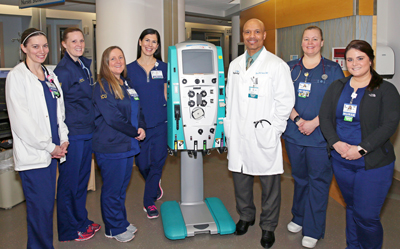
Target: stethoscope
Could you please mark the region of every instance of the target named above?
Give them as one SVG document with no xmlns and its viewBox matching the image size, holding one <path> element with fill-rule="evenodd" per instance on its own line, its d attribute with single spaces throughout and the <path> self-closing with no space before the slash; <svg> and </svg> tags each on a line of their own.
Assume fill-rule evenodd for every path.
<svg viewBox="0 0 400 249">
<path fill-rule="evenodd" d="M 292 72 L 296 66 L 300 66 L 300 70 L 298 75 L 296 79 L 294 80 L 293 81 L 293 82 L 297 81 L 300 76 L 300 75 L 302 71 L 303 67 L 301 62 L 304 56 L 302 56 L 299 61 L 299 62 L 295 64 L 292 68 L 290 72 Z M 321 56 L 322 65 L 323 69 L 323 74 L 321 76 L 322 80 L 326 80 L 328 77 L 328 76 L 325 72 L 324 57 Z M 304 74 L 306 78 L 308 77 L 309 73 L 307 72 Z"/>
<path fill-rule="evenodd" d="M 44 71 L 45 77 L 45 81 L 50 82 L 53 86 L 54 84 L 55 89 L 57 90 L 58 94 L 54 94 L 54 95 L 56 98 L 60 98 L 61 97 L 61 93 L 58 88 L 54 81 L 53 76 L 49 74 L 49 72 L 47 68 L 42 64 L 41 66 Z M 26 59 L 24 62 L 27 69 L 32 72 L 27 64 Z"/>
<path fill-rule="evenodd" d="M 90 71 L 84 64 L 80 59 L 78 59 L 83 70 L 86 70 L 88 77 L 89 81 L 89 85 L 92 86 L 96 85 L 95 84 L 94 81 L 91 76 Z"/>
</svg>

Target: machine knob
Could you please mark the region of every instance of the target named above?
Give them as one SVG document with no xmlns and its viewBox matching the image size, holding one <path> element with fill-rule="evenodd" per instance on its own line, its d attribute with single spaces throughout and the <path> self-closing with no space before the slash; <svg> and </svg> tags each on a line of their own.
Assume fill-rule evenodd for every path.
<svg viewBox="0 0 400 249">
<path fill-rule="evenodd" d="M 201 129 L 199 129 L 198 132 L 201 136 L 203 134 L 203 130 Z"/>
<path fill-rule="evenodd" d="M 207 96 L 207 92 L 203 90 L 201 93 L 202 97 L 206 97 Z"/>
<path fill-rule="evenodd" d="M 196 104 L 195 103 L 193 100 L 190 100 L 188 103 L 189 106 L 192 107 Z"/>
<path fill-rule="evenodd" d="M 212 83 L 216 83 L 217 79 L 215 78 L 213 78 L 212 81 Z"/>
<path fill-rule="evenodd" d="M 186 84 L 187 82 L 186 78 L 185 80 L 184 78 L 182 81 L 183 84 Z"/>
<path fill-rule="evenodd" d="M 209 132 L 213 134 L 215 130 L 216 129 L 212 128 L 209 130 L 211 131 Z"/>
<path fill-rule="evenodd" d="M 202 100 L 201 106 L 205 107 L 207 105 L 207 101 L 206 100 Z"/>
<path fill-rule="evenodd" d="M 199 84 L 200 82 L 199 78 L 198 80 L 197 78 L 195 81 L 196 84 Z"/>
<path fill-rule="evenodd" d="M 193 91 L 189 91 L 188 94 L 189 97 L 194 97 L 195 96 L 195 92 Z"/>
</svg>

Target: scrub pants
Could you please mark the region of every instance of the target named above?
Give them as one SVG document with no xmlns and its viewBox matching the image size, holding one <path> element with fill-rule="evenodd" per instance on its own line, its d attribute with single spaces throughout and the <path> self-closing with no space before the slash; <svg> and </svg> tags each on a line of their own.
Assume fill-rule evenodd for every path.
<svg viewBox="0 0 400 249">
<path fill-rule="evenodd" d="M 101 208 L 103 220 L 105 224 L 105 234 L 108 236 L 114 236 L 125 232 L 130 224 L 127 220 L 126 208 L 125 207 L 126 191 L 131 178 L 134 156 L 120 159 L 108 159 L 100 158 L 96 156 L 97 162 L 101 172 L 103 183 L 101 191 Z"/>
<path fill-rule="evenodd" d="M 260 217 L 260 222 L 259 224 L 262 230 L 270 231 L 274 232 L 278 224 L 281 199 L 281 184 L 280 186 L 281 175 L 264 175 L 259 177 L 262 188 L 262 211 Z M 256 208 L 253 201 L 253 196 L 254 176 L 236 172 L 232 172 L 235 190 L 236 206 L 238 212 L 241 220 L 250 222 L 255 219 L 256 212 Z"/>
<path fill-rule="evenodd" d="M 159 182 L 161 178 L 163 166 L 164 166 L 168 153 L 167 146 L 167 123 L 164 123 L 155 127 L 146 129 L 146 139 L 140 142 L 141 149 L 139 150 L 141 151 L 136 157 L 135 161 L 138 168 L 145 181 L 145 186 L 143 202 L 145 208 L 154 205 L 157 198 L 157 192 L 159 188 Z"/>
<path fill-rule="evenodd" d="M 295 181 L 292 211 L 293 217 L 292 221 L 297 224 L 303 227 L 302 234 L 311 238 L 319 239 L 324 237 L 326 222 L 326 212 L 329 195 L 329 190 L 332 178 L 332 169 L 331 164 L 326 147 L 317 147 L 301 146 L 285 141 L 285 145 L 292 169 L 292 175 Z"/>
<path fill-rule="evenodd" d="M 383 237 L 383 228 L 380 219 L 380 212 L 392 182 L 394 167 L 394 162 L 388 165 L 375 169 L 365 170 L 365 166 L 359 166 L 348 163 L 342 162 L 332 158 L 332 163 L 335 176 L 339 187 L 346 203 L 346 237 L 348 249 L 378 249 L 382 247 Z"/>
<path fill-rule="evenodd" d="M 87 187 L 90 175 L 92 155 L 92 139 L 86 140 L 69 140 L 70 144 L 68 148 L 67 160 L 63 163 L 59 165 L 59 173 L 57 193 L 57 211 L 58 233 L 59 241 L 68 241 L 78 238 L 78 231 L 85 232 L 88 226 L 94 222 L 88 219 L 88 214 L 86 207 Z"/>
<path fill-rule="evenodd" d="M 19 173 L 22 183 L 24 194 L 26 199 L 27 213 L 27 226 L 28 236 L 27 249 L 53 249 L 53 219 L 56 181 L 57 159 L 52 159 L 51 163 L 48 167 L 44 168 L 21 171 Z"/>
</svg>

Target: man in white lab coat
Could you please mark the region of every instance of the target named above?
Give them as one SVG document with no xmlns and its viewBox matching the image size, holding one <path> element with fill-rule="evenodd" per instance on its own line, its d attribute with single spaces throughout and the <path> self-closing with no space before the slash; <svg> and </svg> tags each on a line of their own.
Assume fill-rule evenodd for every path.
<svg viewBox="0 0 400 249">
<path fill-rule="evenodd" d="M 265 49 L 263 45 L 266 35 L 264 25 L 259 19 L 249 19 L 243 27 L 243 37 L 246 48 L 246 52 L 231 62 L 228 74 L 228 81 L 226 91 L 226 118 L 224 122 L 228 148 L 229 169 L 232 173 L 234 181 L 237 211 L 240 215 L 240 219 L 236 226 L 236 235 L 243 235 L 255 221 L 256 210 L 253 200 L 253 192 L 254 176 L 259 176 L 262 187 L 262 211 L 259 224 L 262 229 L 261 245 L 265 248 L 270 248 L 275 240 L 274 231 L 278 223 L 280 204 L 280 176 L 283 172 L 283 165 L 282 150 L 280 138 L 286 127 L 287 120 L 294 105 L 295 100 L 294 91 L 289 68 L 285 62 Z"/>
</svg>

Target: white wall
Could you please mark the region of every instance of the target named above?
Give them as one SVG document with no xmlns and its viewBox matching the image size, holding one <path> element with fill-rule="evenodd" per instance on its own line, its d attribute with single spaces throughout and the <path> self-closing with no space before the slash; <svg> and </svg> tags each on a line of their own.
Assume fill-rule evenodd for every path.
<svg viewBox="0 0 400 249">
<path fill-rule="evenodd" d="M 395 74 L 393 78 L 388 81 L 392 82 L 396 87 L 400 93 L 400 34 L 399 29 L 400 17 L 399 13 L 400 9 L 400 0 L 378 0 L 377 3 L 377 42 L 386 45 L 390 47 L 394 50 L 395 56 Z M 395 177 L 400 180 L 400 134 L 399 127 L 397 132 L 392 138 L 394 145 L 396 154 L 398 159 L 397 159 L 395 167 L 396 171 L 395 173 Z"/>
</svg>

